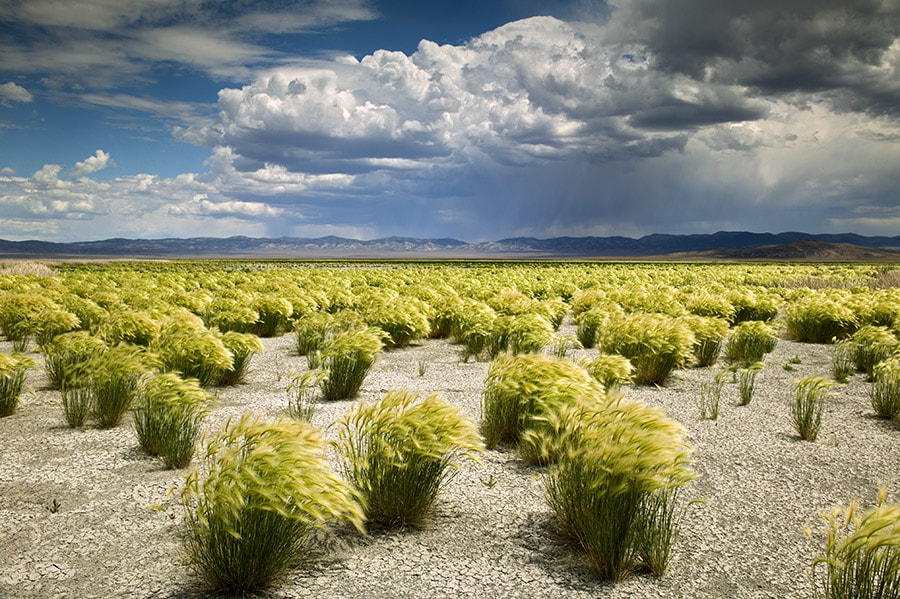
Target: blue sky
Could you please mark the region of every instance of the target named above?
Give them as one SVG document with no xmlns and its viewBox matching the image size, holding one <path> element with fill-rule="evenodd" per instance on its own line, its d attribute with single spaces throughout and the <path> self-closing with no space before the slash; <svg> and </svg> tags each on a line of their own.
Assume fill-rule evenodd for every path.
<svg viewBox="0 0 900 599">
<path fill-rule="evenodd" d="M 896 235 L 900 230 L 900 7 L 898 0 L 624 0 L 407 2 L 296 0 L 248 1 L 154 0 L 130 4 L 116 0 L 0 0 L 0 238 L 68 241 L 124 237 L 250 236 L 453 237 L 469 241 L 528 236 L 706 233 L 721 230 L 844 232 Z"/>
</svg>

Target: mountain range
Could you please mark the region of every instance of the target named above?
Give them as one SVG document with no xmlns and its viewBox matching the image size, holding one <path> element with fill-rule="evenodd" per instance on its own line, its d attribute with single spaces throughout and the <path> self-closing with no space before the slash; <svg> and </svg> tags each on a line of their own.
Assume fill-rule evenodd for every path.
<svg viewBox="0 0 900 599">
<path fill-rule="evenodd" d="M 242 236 L 223 238 L 203 237 L 155 239 L 116 239 L 63 243 L 40 241 L 9 241 L 0 239 L 0 256 L 8 258 L 124 257 L 193 258 L 467 258 L 630 258 L 675 256 L 679 259 L 779 259 L 786 260 L 810 258 L 811 253 L 832 260 L 900 259 L 900 236 L 863 236 L 854 234 L 760 233 L 737 231 L 722 231 L 717 233 L 684 235 L 654 234 L 638 238 L 620 236 L 604 237 L 559 237 L 544 239 L 520 237 L 488 242 L 470 243 L 450 238 L 430 239 L 391 237 L 369 240 L 360 240 L 331 236 L 316 238 L 254 238 Z"/>
</svg>

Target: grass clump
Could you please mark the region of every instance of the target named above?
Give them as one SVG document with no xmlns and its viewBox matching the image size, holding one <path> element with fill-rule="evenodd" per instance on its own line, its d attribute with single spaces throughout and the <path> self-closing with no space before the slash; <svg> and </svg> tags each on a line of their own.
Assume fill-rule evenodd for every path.
<svg viewBox="0 0 900 599">
<path fill-rule="evenodd" d="M 498 316 L 494 321 L 488 344 L 488 350 L 491 360 L 501 353 L 507 353 L 514 355 L 540 352 L 553 338 L 553 327 L 543 316 L 531 313 L 524 314 Z"/>
<path fill-rule="evenodd" d="M 802 299 L 789 306 L 786 311 L 786 321 L 788 333 L 798 341 L 816 343 L 831 343 L 836 339 L 841 339 L 851 334 L 857 327 L 856 319 L 851 309 L 838 301 L 821 296 L 815 295 Z"/>
<path fill-rule="evenodd" d="M 894 418 L 896 422 L 900 424 L 896 419 L 900 416 L 900 355 L 897 355 L 877 365 L 874 369 L 874 381 L 870 391 L 871 404 L 876 414 L 882 418 Z"/>
<path fill-rule="evenodd" d="M 824 517 L 826 521 L 824 551 L 812 560 L 813 590 L 816 595 L 831 599 L 895 599 L 900 596 L 900 505 L 884 503 L 886 494 L 882 491 L 876 508 L 862 513 L 855 503 L 845 508 L 836 508 Z"/>
<path fill-rule="evenodd" d="M 315 412 L 320 387 L 325 374 L 318 370 L 311 370 L 303 373 L 293 374 L 286 388 L 287 400 L 287 412 L 292 419 L 310 422 Z"/>
<path fill-rule="evenodd" d="M 563 359 L 567 357 L 571 351 L 575 350 L 584 349 L 582 345 L 576 337 L 571 335 L 565 335 L 563 336 L 555 337 L 549 345 L 549 352 L 551 356 L 561 359 Z"/>
<path fill-rule="evenodd" d="M 599 354 L 593 358 L 580 361 L 579 365 L 583 368 L 602 385 L 608 392 L 612 392 L 624 384 L 632 383 L 634 369 L 629 360 L 623 356 L 612 354 Z"/>
<path fill-rule="evenodd" d="M 29 337 L 37 332 L 39 315 L 44 311 L 53 310 L 58 308 L 51 300 L 38 293 L 7 293 L 0 296 L 0 330 L 13 345 L 13 352 L 25 352 Z"/>
<path fill-rule="evenodd" d="M 119 425 L 126 411 L 132 407 L 141 377 L 149 371 L 155 364 L 140 347 L 129 345 L 117 345 L 95 356 L 88 364 L 90 372 L 93 403 L 91 407 L 92 415 L 98 426 L 102 428 L 111 428 Z"/>
<path fill-rule="evenodd" d="M 272 337 L 282 334 L 287 329 L 293 310 L 292 304 L 286 299 L 269 294 L 254 296 L 248 307 L 257 314 L 257 319 L 249 331 L 261 337 Z"/>
<path fill-rule="evenodd" d="M 297 350 L 300 355 L 308 355 L 320 349 L 325 339 L 327 331 L 333 323 L 334 318 L 331 314 L 323 312 L 314 312 L 293 323 L 296 336 L 296 344 Z"/>
<path fill-rule="evenodd" d="M 52 388 L 61 389 L 67 386 L 72 386 L 74 378 L 79 367 L 104 351 L 106 346 L 102 339 L 96 337 L 85 331 L 76 331 L 59 335 L 55 337 L 41 348 L 41 352 L 44 358 L 46 372 Z"/>
<path fill-rule="evenodd" d="M 371 326 L 378 327 L 388 335 L 384 342 L 388 348 L 396 348 L 405 347 L 410 343 L 428 336 L 430 329 L 430 324 L 425 311 L 420 306 L 421 302 L 412 298 L 401 298 L 387 301 L 377 301 L 365 307 L 363 316 L 366 322 Z"/>
<path fill-rule="evenodd" d="M 221 338 L 222 345 L 233 357 L 230 367 L 219 372 L 217 384 L 230 386 L 240 383 L 245 377 L 252 358 L 257 353 L 262 352 L 264 348 L 258 337 L 252 334 L 230 331 L 223 334 Z"/>
<path fill-rule="evenodd" d="M 493 329 L 493 324 L 496 317 L 494 310 L 485 304 L 476 300 L 468 298 L 462 300 L 453 319 L 452 335 L 456 342 L 463 346 L 459 357 L 466 362 L 470 358 L 480 359 L 485 354 Z"/>
<path fill-rule="evenodd" d="M 172 469 L 181 468 L 190 463 L 201 432 L 201 425 L 212 403 L 212 399 L 195 379 L 184 380 L 173 372 L 154 376 L 145 380 L 139 389 L 134 402 L 134 427 L 140 446 L 150 454 L 162 457 L 166 466 Z"/>
<path fill-rule="evenodd" d="M 502 442 L 517 446 L 523 459 L 536 463 L 546 463 L 555 460 L 554 436 L 552 431 L 545 430 L 547 420 L 538 418 L 579 402 L 606 402 L 605 388 L 583 369 L 568 360 L 532 354 L 513 357 L 503 354 L 490 364 L 482 398 L 482 416 L 481 431 L 487 447 L 492 449 Z"/>
<path fill-rule="evenodd" d="M 17 354 L 0 354 L 0 417 L 10 416 L 14 413 L 19 403 L 27 369 L 35 367 L 35 362 L 29 357 Z"/>
<path fill-rule="evenodd" d="M 207 330 L 198 317 L 186 314 L 185 318 L 173 317 L 167 320 L 162 326 L 158 337 L 152 347 L 160 358 L 163 370 L 179 373 L 182 377 L 197 379 L 202 387 L 209 386 L 217 382 L 223 372 L 231 369 L 234 364 L 234 356 L 224 345 L 218 332 Z"/>
<path fill-rule="evenodd" d="M 592 348 L 595 346 L 598 334 L 609 315 L 609 310 L 605 307 L 595 307 L 588 310 L 581 312 L 575 317 L 576 329 L 576 336 L 578 340 L 584 348 Z"/>
<path fill-rule="evenodd" d="M 837 342 L 833 345 L 831 353 L 831 362 L 832 376 L 834 380 L 840 383 L 847 383 L 851 374 L 854 372 L 855 368 L 853 357 L 853 349 L 852 344 L 848 338 Z"/>
<path fill-rule="evenodd" d="M 268 587 L 305 556 L 312 530 L 331 521 L 349 521 L 362 530 L 362 511 L 357 493 L 329 469 L 320 434 L 307 423 L 296 421 L 265 422 L 245 414 L 236 422 L 231 421 L 201 450 L 199 466 L 187 475 L 181 497 L 184 515 L 181 538 L 190 565 L 210 588 L 218 591 L 250 592 Z"/>
<path fill-rule="evenodd" d="M 110 345 L 125 343 L 148 347 L 160 333 L 160 325 L 148 313 L 144 312 L 128 310 L 121 310 L 110 313 L 99 326 L 99 334 Z"/>
<path fill-rule="evenodd" d="M 37 345 L 41 347 L 57 336 L 64 333 L 71 332 L 79 328 L 80 322 L 79 318 L 74 314 L 63 309 L 57 308 L 44 309 L 36 315 L 35 320 L 34 334 Z"/>
<path fill-rule="evenodd" d="M 321 364 L 325 374 L 320 386 L 323 398 L 329 401 L 347 399 L 355 397 L 382 347 L 382 330 L 369 327 L 338 331 L 323 345 L 320 356 Z"/>
<path fill-rule="evenodd" d="M 764 366 L 764 362 L 756 362 L 740 370 L 739 377 L 739 405 L 745 406 L 751 402 L 755 390 L 756 376 L 761 371 Z"/>
<path fill-rule="evenodd" d="M 79 428 L 83 426 L 91 412 L 93 403 L 93 389 L 90 380 L 81 380 L 64 384 L 61 390 L 61 404 L 63 411 L 63 416 L 66 423 L 70 428 Z"/>
<path fill-rule="evenodd" d="M 763 360 L 765 354 L 772 352 L 777 344 L 777 333 L 772 327 L 761 321 L 745 321 L 735 326 L 728 337 L 725 348 L 725 358 L 728 362 L 747 365 Z"/>
<path fill-rule="evenodd" d="M 866 325 L 857 330 L 850 338 L 851 357 L 855 367 L 858 371 L 866 373 L 869 380 L 873 380 L 875 366 L 888 358 L 900 348 L 900 342 L 887 327 L 880 326 Z"/>
<path fill-rule="evenodd" d="M 338 422 L 338 439 L 336 446 L 343 460 L 344 475 L 361 493 L 367 521 L 388 526 L 419 524 L 427 517 L 441 488 L 456 474 L 460 458 L 472 458 L 484 449 L 475 424 L 458 410 L 435 393 L 418 402 L 418 394 L 406 391 L 392 391 L 378 402 L 358 404 Z"/>
<path fill-rule="evenodd" d="M 621 399 L 606 405 L 590 407 L 579 406 L 550 416 L 557 421 L 550 426 L 558 431 L 558 460 L 544 478 L 546 498 L 562 529 L 584 553 L 590 568 L 602 579 L 622 580 L 631 574 L 638 565 L 644 565 L 659 575 L 665 571 L 677 533 L 678 519 L 676 490 L 694 478 L 688 459 L 691 450 L 683 440 L 684 432 L 679 424 L 666 418 L 660 410 Z"/>
<path fill-rule="evenodd" d="M 794 398 L 790 406 L 790 413 L 792 425 L 802 440 L 815 441 L 821 427 L 821 421 L 824 410 L 824 398 L 834 394 L 827 390 L 838 383 L 817 375 L 812 375 L 794 382 L 792 386 Z"/>
<path fill-rule="evenodd" d="M 600 333 L 598 339 L 602 352 L 622 355 L 630 360 L 634 368 L 634 383 L 641 385 L 662 385 L 676 368 L 686 366 L 693 356 L 694 335 L 685 323 L 679 319 L 651 314 L 634 314 L 619 318 L 608 323 Z"/>
<path fill-rule="evenodd" d="M 699 404 L 700 420 L 717 420 L 719 412 L 722 391 L 725 384 L 725 375 L 731 372 L 726 370 L 719 373 L 711 380 L 701 382 L 700 387 Z"/>
<path fill-rule="evenodd" d="M 718 360 L 724 341 L 728 334 L 728 322 L 721 318 L 688 315 L 681 318 L 694 334 L 693 354 L 699 367 L 711 367 Z"/>
</svg>

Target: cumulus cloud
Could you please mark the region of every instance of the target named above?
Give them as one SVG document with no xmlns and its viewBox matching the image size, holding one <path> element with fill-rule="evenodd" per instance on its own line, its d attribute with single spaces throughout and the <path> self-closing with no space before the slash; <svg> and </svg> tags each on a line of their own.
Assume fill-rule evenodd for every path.
<svg viewBox="0 0 900 599">
<path fill-rule="evenodd" d="M 77 162 L 74 168 L 69 172 L 69 176 L 74 177 L 80 177 L 95 173 L 109 166 L 110 162 L 110 154 L 98 148 L 94 155 L 90 156 L 82 161 Z"/>
<path fill-rule="evenodd" d="M 33 101 L 33 96 L 29 91 L 13 82 L 8 82 L 0 85 L 0 102 L 6 103 L 9 102 L 16 102 L 29 103 Z"/>
</svg>

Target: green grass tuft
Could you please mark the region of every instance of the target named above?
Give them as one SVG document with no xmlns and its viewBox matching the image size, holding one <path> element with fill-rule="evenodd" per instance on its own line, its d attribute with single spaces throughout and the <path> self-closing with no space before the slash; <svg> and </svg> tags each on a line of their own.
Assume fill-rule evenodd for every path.
<svg viewBox="0 0 900 599">
<path fill-rule="evenodd" d="M 824 399 L 834 393 L 827 391 L 838 383 L 817 375 L 812 375 L 794 382 L 792 386 L 794 394 L 794 398 L 790 406 L 790 413 L 792 425 L 802 440 L 815 441 L 821 427 L 821 421 L 824 410 Z"/>
<path fill-rule="evenodd" d="M 765 354 L 772 352 L 777 344 L 777 333 L 772 327 L 761 321 L 746 321 L 734 326 L 727 340 L 725 350 L 725 359 L 731 363 L 747 365 L 763 360 Z"/>
<path fill-rule="evenodd" d="M 201 464 L 187 475 L 181 496 L 183 508 L 182 540 L 190 565 L 213 590 L 233 592 L 251 592 L 268 587 L 305 556 L 311 530 L 332 521 L 349 521 L 362 530 L 362 511 L 357 493 L 329 469 L 320 434 L 307 423 L 296 421 L 264 422 L 244 414 L 237 422 L 230 423 L 201 450 Z"/>
<path fill-rule="evenodd" d="M 30 358 L 17 354 L 0 354 L 0 417 L 6 417 L 14 413 L 19 403 L 27 369 L 35 367 L 35 362 Z"/>
<path fill-rule="evenodd" d="M 458 408 L 447 403 L 436 394 L 419 401 L 416 393 L 405 391 L 389 392 L 380 402 L 358 404 L 337 423 L 338 433 L 337 449 L 343 460 L 343 470 L 346 477 L 361 493 L 367 521 L 388 526 L 419 524 L 427 517 L 440 490 L 456 473 L 461 458 L 471 458 L 484 449 L 475 424 L 463 415 Z"/>
</svg>

